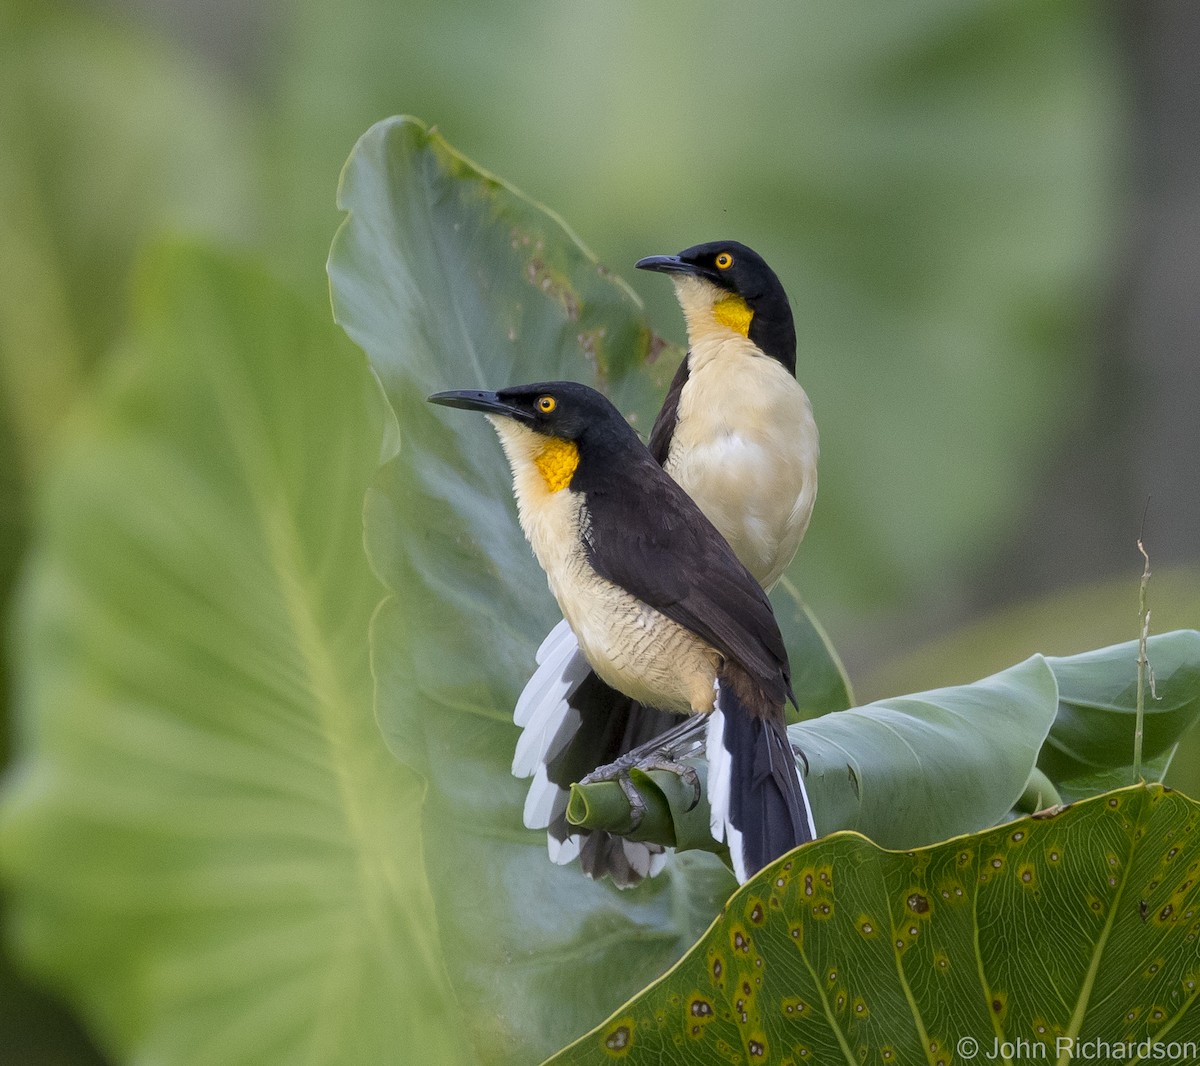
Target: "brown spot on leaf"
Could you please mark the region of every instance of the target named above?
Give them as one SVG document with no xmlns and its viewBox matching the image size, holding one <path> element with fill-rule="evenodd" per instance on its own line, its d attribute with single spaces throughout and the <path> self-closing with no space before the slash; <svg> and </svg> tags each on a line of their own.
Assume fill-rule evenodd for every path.
<svg viewBox="0 0 1200 1066">
<path fill-rule="evenodd" d="M 556 277 L 541 257 L 536 254 L 526 264 L 526 278 L 532 286 L 560 303 L 563 307 L 569 321 L 578 321 L 580 308 L 578 296 L 565 279 Z"/>
<path fill-rule="evenodd" d="M 606 1036 L 604 1040 L 605 1049 L 611 1053 L 624 1055 L 633 1044 L 632 1022 L 623 1022 L 610 1031 Z"/>
</svg>

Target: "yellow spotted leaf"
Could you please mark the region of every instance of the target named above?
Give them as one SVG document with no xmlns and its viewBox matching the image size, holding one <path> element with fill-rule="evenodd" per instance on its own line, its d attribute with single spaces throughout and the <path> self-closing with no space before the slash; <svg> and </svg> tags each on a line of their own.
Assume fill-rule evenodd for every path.
<svg viewBox="0 0 1200 1066">
<path fill-rule="evenodd" d="M 855 833 L 839 833 L 794 852 L 763 871 L 731 897 L 719 919 L 671 971 L 605 1022 L 548 1061 L 556 1066 L 686 1063 L 945 1064 L 1020 1058 L 1057 1063 L 1165 1058 L 1180 1063 L 1200 1060 L 1200 803 L 1157 785 L 1133 787 L 913 852 L 887 852 Z"/>
</svg>

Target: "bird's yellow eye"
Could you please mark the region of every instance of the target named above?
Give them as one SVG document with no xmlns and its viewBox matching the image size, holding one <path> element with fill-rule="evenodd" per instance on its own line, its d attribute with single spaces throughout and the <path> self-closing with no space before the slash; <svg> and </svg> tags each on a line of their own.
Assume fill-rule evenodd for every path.
<svg viewBox="0 0 1200 1066">
<path fill-rule="evenodd" d="M 541 413 L 546 414 L 552 413 L 557 408 L 557 401 L 552 395 L 543 395 L 538 398 L 536 402 L 536 406 Z"/>
<path fill-rule="evenodd" d="M 725 270 L 729 268 L 733 265 L 733 258 L 728 252 L 720 252 L 715 259 L 715 264 L 718 269 Z"/>
</svg>

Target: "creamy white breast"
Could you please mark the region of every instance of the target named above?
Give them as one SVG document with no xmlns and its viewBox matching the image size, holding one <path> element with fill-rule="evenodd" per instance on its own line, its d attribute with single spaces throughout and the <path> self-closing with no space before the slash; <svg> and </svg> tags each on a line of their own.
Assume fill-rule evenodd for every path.
<svg viewBox="0 0 1200 1066">
<path fill-rule="evenodd" d="M 493 422 L 512 468 L 520 525 L 548 579 L 549 586 L 590 665 L 606 683 L 641 703 L 681 713 L 711 710 L 718 654 L 696 636 L 613 583 L 598 576 L 588 562 L 581 538 L 581 523 L 586 521 L 583 495 L 566 488 L 551 492 L 533 460 L 546 439 L 511 420 L 493 417 Z"/>
<path fill-rule="evenodd" d="M 727 539 L 742 562 L 763 585 L 770 588 L 792 560 L 807 527 L 816 496 L 819 447 L 818 434 L 808 397 L 795 379 L 777 360 L 761 355 L 749 340 L 729 330 L 706 330 L 694 343 L 689 356 L 689 376 L 679 398 L 677 423 L 665 467 Z"/>
</svg>

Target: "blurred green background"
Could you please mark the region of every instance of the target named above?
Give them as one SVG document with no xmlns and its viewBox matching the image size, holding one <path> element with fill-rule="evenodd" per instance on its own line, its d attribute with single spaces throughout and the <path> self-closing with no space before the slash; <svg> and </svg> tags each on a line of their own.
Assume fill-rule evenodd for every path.
<svg viewBox="0 0 1200 1066">
<path fill-rule="evenodd" d="M 861 700 L 978 677 L 1038 650 L 1061 655 L 1136 636 L 1141 528 L 1156 567 L 1150 595 L 1155 631 L 1200 623 L 1200 302 L 1200 67 L 1200 9 L 1184 0 L 1102 4 L 1063 0 L 926 0 L 803 5 L 515 3 L 118 0 L 90 3 L 1 0 L 0 42 L 0 601 L 7 606 L 38 528 L 30 515 L 74 413 L 87 408 L 128 327 L 132 268 L 145 242 L 163 233 L 196 234 L 255 255 L 322 314 L 328 301 L 323 262 L 339 217 L 333 201 L 339 170 L 356 139 L 376 119 L 404 111 L 434 123 L 458 149 L 560 214 L 599 259 L 634 285 L 661 334 L 682 342 L 684 332 L 668 286 L 631 268 L 637 258 L 728 235 L 761 250 L 791 293 L 800 341 L 799 376 L 812 396 L 823 440 L 820 500 L 802 556 L 803 591 L 843 655 Z M 99 1061 L 71 1020 L 6 968 L 0 971 L 0 1061 L 31 1064 Z M 1172 779 L 1200 794 L 1200 758 L 1193 738 Z M 7 721 L 20 668 L 9 641 L 1 661 Z"/>
</svg>

